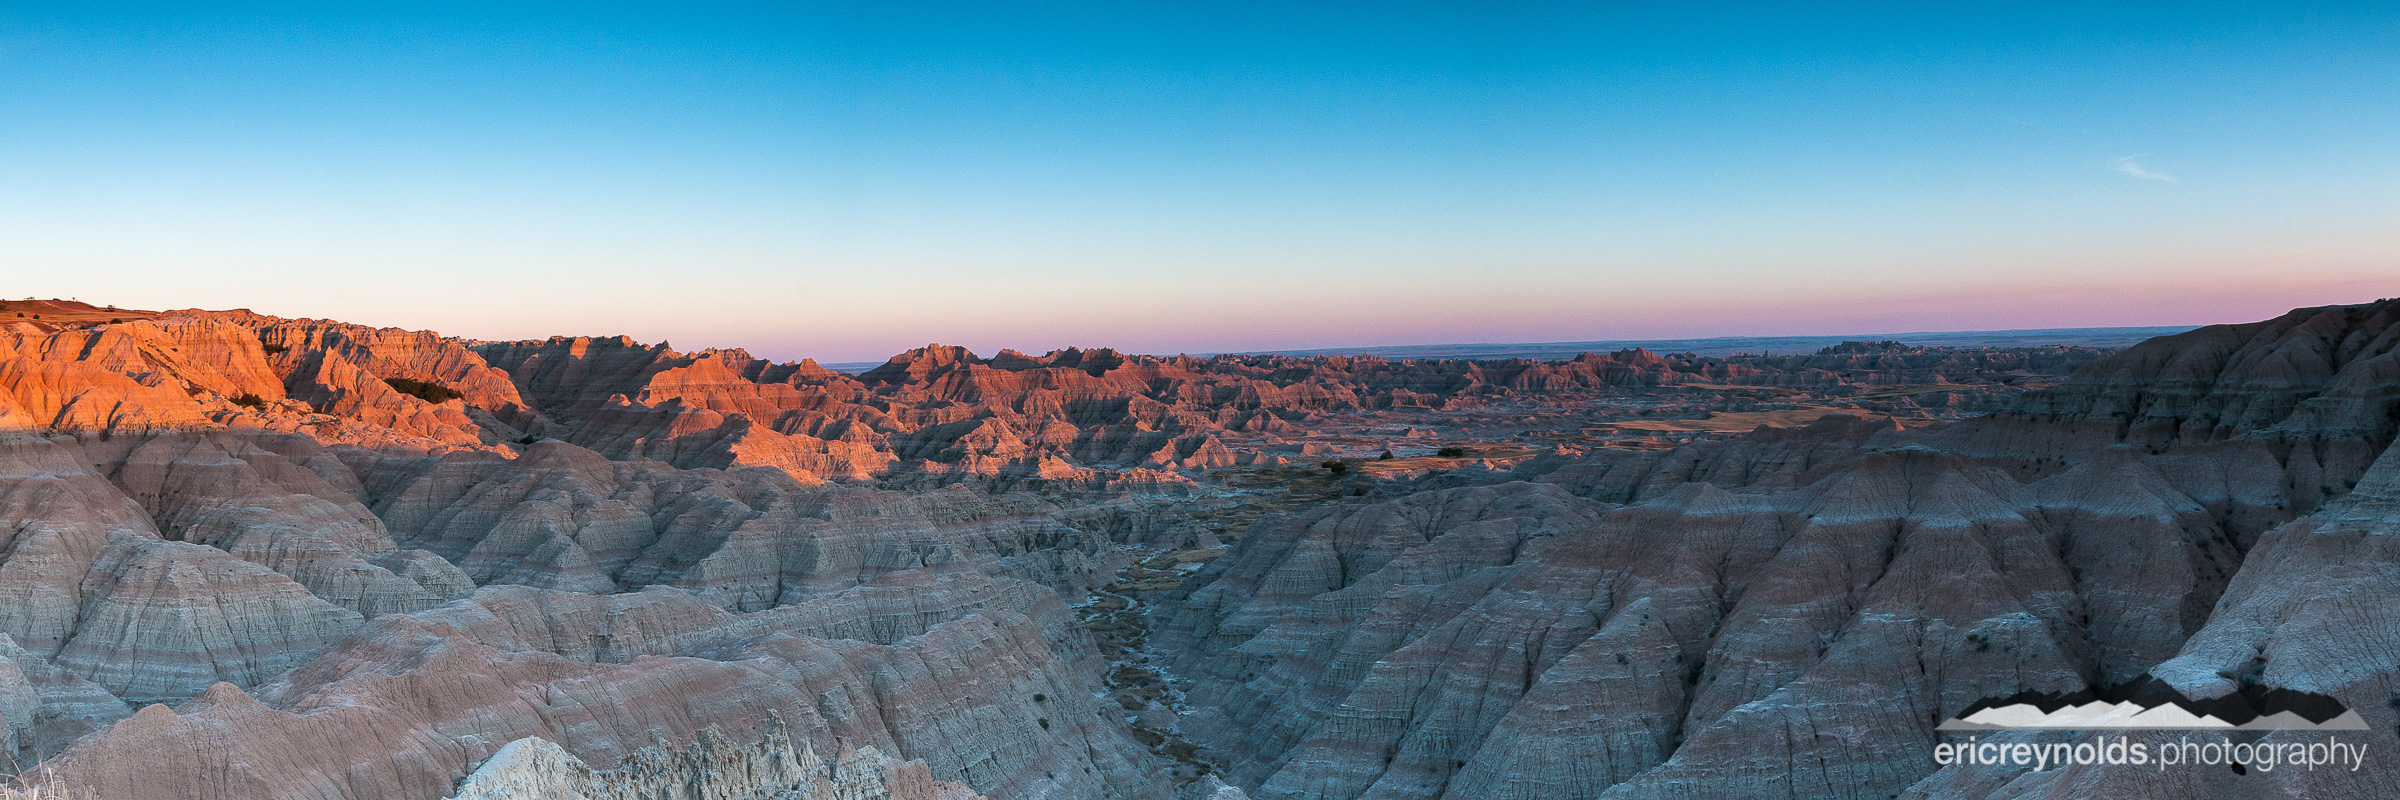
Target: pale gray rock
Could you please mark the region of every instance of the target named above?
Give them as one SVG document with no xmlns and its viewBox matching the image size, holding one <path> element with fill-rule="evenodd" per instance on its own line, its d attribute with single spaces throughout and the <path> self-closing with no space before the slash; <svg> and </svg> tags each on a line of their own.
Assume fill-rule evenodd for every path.
<svg viewBox="0 0 2400 800">
<path fill-rule="evenodd" d="M 156 536 L 146 511 L 86 465 L 79 448 L 32 436 L 0 433 L 0 556 L 0 632 L 44 659 L 54 655 L 74 633 L 82 612 L 82 585 L 86 574 L 115 538 Z"/>
<path fill-rule="evenodd" d="M 839 752 L 843 742 L 925 760 L 928 777 L 1016 796 L 1072 798 L 1164 798 L 1169 784 L 1138 746 L 1098 713 L 1093 699 L 1027 620 L 996 611 L 967 616 L 892 646 L 774 633 L 693 657 L 638 657 L 624 663 L 584 663 L 546 652 L 504 651 L 470 640 L 445 623 L 389 614 L 253 695 L 221 683 L 174 710 L 156 705 L 83 741 L 44 764 L 67 786 L 89 786 L 104 795 L 158 798 L 438 798 L 453 795 L 456 781 L 508 743 L 534 735 L 557 743 L 585 763 L 617 764 L 655 745 L 686 749 L 713 726 L 728 743 L 761 742 L 781 719 L 792 720 L 793 737 L 822 752 Z M 367 765 L 337 775 L 311 768 L 327 762 Z M 206 783 L 187 780 L 191 773 L 222 776 Z"/>
<path fill-rule="evenodd" d="M 325 481 L 319 473 L 240 436 L 204 434 L 150 437 L 133 444 L 121 437 L 111 445 L 132 447 L 113 468 L 112 479 L 151 513 L 163 538 L 212 546 L 290 577 L 320 597 L 369 617 L 433 607 L 445 599 L 438 589 L 453 590 L 438 572 L 431 576 L 436 588 L 396 574 L 375 562 L 399 555 L 381 521 L 348 493 Z M 99 457 L 108 445 L 88 443 L 84 452 Z"/>
<path fill-rule="evenodd" d="M 72 637 L 58 653 L 55 663 L 134 703 L 187 698 L 220 681 L 246 687 L 261 684 L 341 638 L 362 621 L 358 613 L 327 603 L 278 573 L 205 546 L 121 536 L 94 563 L 82 589 L 85 599 Z"/>
<path fill-rule="evenodd" d="M 2216 521 L 2137 459 L 2110 456 L 2035 484 L 1949 453 L 1909 446 L 1861 456 L 1801 489 L 1731 492 L 1711 482 L 1690 483 L 1621 509 L 1570 495 L 1561 487 L 1518 483 L 1430 492 L 1385 503 L 1336 508 L 1252 530 L 1228 557 L 1211 566 L 1156 641 L 1172 650 L 1195 708 L 1182 730 L 1216 752 L 1262 754 L 1228 765 L 1227 777 L 1263 798 L 1820 795 L 1839 785 L 1896 794 L 1928 774 L 1931 725 L 1982 697 L 2028 690 L 2065 691 L 2137 675 L 2196 628 L 2237 558 Z M 2128 483 L 2128 491 L 2095 497 L 2077 487 L 2096 480 Z M 1753 758 L 1762 751 L 1789 755 L 1770 764 Z M 2125 555 L 2148 553 L 2130 573 Z"/>
<path fill-rule="evenodd" d="M 19 766 L 35 764 L 59 751 L 71 740 L 131 715 L 133 708 L 100 686 L 27 652 L 0 634 L 0 659 L 7 660 L 34 695 L 30 727 L 19 731 L 13 724 L 18 717 L 10 716 L 17 747 L 14 752 Z M 22 695 L 16 702 L 21 707 Z"/>
<path fill-rule="evenodd" d="M 24 673 L 22 651 L 15 648 L 13 644 L 0 639 L 0 651 L 15 650 L 15 655 L 0 652 L 0 724 L 4 724 L 6 731 L 0 731 L 0 747 L 12 763 L 26 763 L 18 756 L 32 748 L 37 715 L 41 708 L 41 697 Z"/>
<path fill-rule="evenodd" d="M 711 729 L 687 748 L 655 747 L 638 752 L 613 769 L 594 770 L 553 742 L 537 737 L 521 738 L 501 748 L 462 781 L 452 800 L 983 800 L 980 796 L 955 783 L 932 781 L 922 762 L 898 762 L 869 747 L 848 751 L 829 764 L 804 743 L 797 750 L 781 725 L 774 725 L 755 746 L 738 746 Z"/>
</svg>

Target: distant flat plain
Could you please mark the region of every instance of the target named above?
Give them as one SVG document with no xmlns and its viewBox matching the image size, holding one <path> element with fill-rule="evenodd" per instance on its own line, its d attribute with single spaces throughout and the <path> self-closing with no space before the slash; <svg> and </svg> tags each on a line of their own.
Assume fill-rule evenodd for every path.
<svg viewBox="0 0 2400 800">
<path fill-rule="evenodd" d="M 2150 338 L 2185 332 L 2200 326 L 2174 326 L 2111 327 L 1919 332 L 1804 336 L 1734 336 L 1680 339 L 1604 340 L 1533 343 L 1474 343 L 1364 346 L 1241 352 L 1235 354 L 1336 355 L 1369 355 L 1392 359 L 1440 358 L 1449 359 L 1507 359 L 1566 360 L 1586 352 L 1605 352 L 1638 347 L 1661 353 L 1688 353 L 1719 357 L 1740 354 L 1806 354 L 1847 341 L 1894 341 L 1929 347 L 2021 347 L 2054 345 L 2123 348 Z M 850 362 L 824 365 L 832 369 L 857 374 L 884 362 Z"/>
<path fill-rule="evenodd" d="M 1661 353 L 1691 353 L 1701 356 L 1726 356 L 1740 354 L 1805 354 L 1848 341 L 1893 341 L 1929 347 L 2019 347 L 2056 345 L 2123 348 L 2150 338 L 2185 332 L 2200 326 L 2174 326 L 2069 328 L 1799 336 L 1736 336 L 1678 339 L 1572 341 L 1541 343 L 1477 343 L 1346 347 L 1256 352 L 1295 355 L 1373 355 L 1390 359 L 1437 358 L 1562 360 L 1587 352 L 1605 352 L 1638 347 Z"/>
</svg>

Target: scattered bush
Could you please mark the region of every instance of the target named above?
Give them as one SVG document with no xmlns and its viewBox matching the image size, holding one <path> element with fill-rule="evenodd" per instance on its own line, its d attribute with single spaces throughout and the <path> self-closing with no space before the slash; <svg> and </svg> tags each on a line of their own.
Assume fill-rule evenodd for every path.
<svg viewBox="0 0 2400 800">
<path fill-rule="evenodd" d="M 1444 458 L 1463 458 L 1467 456 L 1467 451 L 1463 448 L 1454 446 L 1440 448 L 1435 455 Z"/>
<path fill-rule="evenodd" d="M 386 378 L 385 383 L 395 390 L 431 403 L 438 403 L 464 398 L 462 393 L 443 385 L 404 378 Z"/>
<path fill-rule="evenodd" d="M 124 320 L 121 318 L 113 318 L 110 320 L 110 324 L 123 324 Z"/>
<path fill-rule="evenodd" d="M 94 791 L 88 787 L 69 789 L 57 783 L 39 783 L 31 786 L 0 785 L 0 800 L 92 800 L 95 796 Z M 25 779 L 22 775 L 18 780 Z"/>
<path fill-rule="evenodd" d="M 1346 462 L 1339 460 L 1329 460 L 1320 464 L 1323 468 L 1336 475 L 1342 474 L 1348 472 L 1349 466 Z"/>
<path fill-rule="evenodd" d="M 1047 730 L 1051 727 L 1049 720 L 1045 718 L 1037 718 L 1037 722 L 1042 729 Z"/>
<path fill-rule="evenodd" d="M 243 407 L 259 407 L 264 405 L 266 401 L 255 393 L 245 393 L 231 398 L 230 401 L 235 405 Z"/>
<path fill-rule="evenodd" d="M 278 354 L 287 351 L 288 347 L 282 345 L 272 344 L 262 344 L 262 350 L 269 355 Z"/>
<path fill-rule="evenodd" d="M 1390 460 L 1395 457 L 1393 451 L 1385 450 L 1380 453 L 1377 460 Z"/>
<path fill-rule="evenodd" d="M 1032 699 L 1038 703 L 1046 701 L 1046 695 L 1042 693 L 1035 693 Z"/>
</svg>

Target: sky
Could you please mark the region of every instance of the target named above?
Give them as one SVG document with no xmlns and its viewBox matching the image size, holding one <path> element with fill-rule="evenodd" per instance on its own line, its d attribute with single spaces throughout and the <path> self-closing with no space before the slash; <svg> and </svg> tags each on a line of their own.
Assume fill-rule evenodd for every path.
<svg viewBox="0 0 2400 800">
<path fill-rule="evenodd" d="M 1167 353 L 1423 344 L 2188 324 L 2263 319 L 2290 308 L 2400 296 L 2400 5 L 2031 4 L 791 3 L 644 9 L 604 4 L 165 6 L 0 3 L 0 297 L 69 297 L 132 308 L 235 308 L 494 339 L 623 334 L 684 349 L 739 346 L 775 359 L 874 360 L 929 342 L 1040 352 L 1069 345 Z"/>
</svg>

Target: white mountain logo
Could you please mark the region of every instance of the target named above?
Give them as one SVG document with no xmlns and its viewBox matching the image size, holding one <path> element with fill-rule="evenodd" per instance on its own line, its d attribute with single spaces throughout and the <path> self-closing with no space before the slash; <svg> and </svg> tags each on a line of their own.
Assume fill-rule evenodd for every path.
<svg viewBox="0 0 2400 800">
<path fill-rule="evenodd" d="M 2318 724 L 2290 710 L 2263 716 L 2238 724 L 2207 714 L 2197 714 L 2171 702 L 2149 708 L 2130 701 L 2115 703 L 2095 701 L 2046 713 L 2038 706 L 2020 703 L 1984 709 L 1940 724 L 1938 730 L 2057 729 L 2090 730 L 2125 729 L 2184 730 L 2201 729 L 2234 730 L 2365 730 L 2368 726 L 2355 712 L 2346 710 L 2336 718 Z"/>
<path fill-rule="evenodd" d="M 2074 730 L 2365 730 L 2369 727 L 2361 717 L 2330 696 L 2282 689 L 2263 690 L 2253 686 L 2224 697 L 2193 701 L 2171 691 L 2158 691 L 2164 685 L 2150 682 L 2147 691 L 2131 693 L 2150 702 L 2133 699 L 2107 700 L 2086 692 L 2064 695 L 2027 692 L 2014 697 L 1982 700 L 1937 726 L 1937 730 L 1953 731 L 2027 729 Z"/>
</svg>

